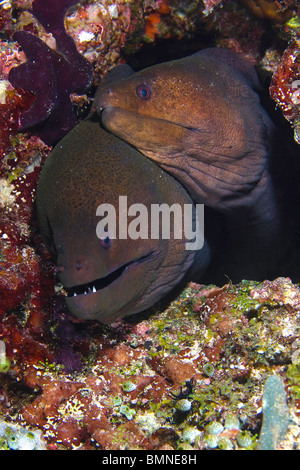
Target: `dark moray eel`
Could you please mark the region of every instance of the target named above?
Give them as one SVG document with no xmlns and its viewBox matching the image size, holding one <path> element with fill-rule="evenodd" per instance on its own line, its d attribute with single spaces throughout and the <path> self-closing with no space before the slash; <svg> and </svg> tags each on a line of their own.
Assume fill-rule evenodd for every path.
<svg viewBox="0 0 300 470">
<path fill-rule="evenodd" d="M 193 264 L 200 275 L 204 271 L 209 260 L 209 252 L 206 245 L 200 250 L 186 250 L 186 238 L 175 239 L 172 223 L 170 239 L 128 239 L 113 238 L 109 232 L 101 238 L 96 232 L 100 219 L 96 214 L 97 207 L 102 204 L 112 204 L 117 210 L 119 206 L 119 196 L 127 196 L 127 205 L 142 203 L 150 211 L 150 204 L 193 204 L 191 198 L 179 183 L 156 165 L 124 142 L 100 128 L 99 123 L 87 119 L 74 128 L 55 148 L 46 160 L 38 183 L 36 203 L 41 232 L 46 243 L 56 262 L 58 276 L 67 292 L 67 305 L 72 313 L 82 319 L 96 319 L 105 323 L 113 322 L 116 318 L 143 311 L 157 302 L 180 283 Z"/>
<path fill-rule="evenodd" d="M 129 143 L 158 164 L 180 182 L 196 202 L 200 202 L 225 215 L 227 254 L 231 253 L 228 268 L 225 272 L 234 282 L 244 278 L 258 278 L 268 275 L 268 267 L 278 262 L 285 244 L 282 232 L 282 217 L 270 169 L 271 144 L 274 126 L 261 105 L 257 90 L 261 87 L 255 70 L 241 55 L 225 49 L 212 48 L 204 50 L 185 58 L 156 65 L 134 73 L 127 65 L 118 67 L 109 74 L 95 95 L 95 107 L 105 128 Z M 219 250 L 225 250 L 223 245 Z"/>
</svg>

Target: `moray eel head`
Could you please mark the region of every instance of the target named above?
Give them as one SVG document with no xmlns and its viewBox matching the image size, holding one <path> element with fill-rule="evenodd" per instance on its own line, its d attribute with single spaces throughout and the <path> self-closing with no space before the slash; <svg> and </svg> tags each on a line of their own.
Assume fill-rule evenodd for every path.
<svg viewBox="0 0 300 470">
<path fill-rule="evenodd" d="M 270 123 L 259 103 L 258 95 L 254 90 L 258 85 L 258 80 L 254 69 L 239 55 L 227 50 L 211 48 L 185 58 L 156 65 L 132 74 L 128 73 L 121 74 L 118 81 L 115 75 L 110 83 L 108 78 L 99 88 L 95 96 L 95 106 L 105 128 L 131 144 L 177 178 L 189 192 L 195 201 L 204 203 L 211 207 L 221 210 L 229 205 L 231 201 L 241 198 L 245 193 L 250 193 L 260 181 L 265 170 L 268 152 L 267 143 L 267 135 Z"/>
<path fill-rule="evenodd" d="M 194 260 L 195 252 L 186 250 L 185 239 L 174 239 L 172 231 L 170 239 L 144 239 L 127 236 L 114 238 L 112 233 L 107 231 L 96 233 L 100 219 L 97 208 L 106 204 L 107 213 L 100 215 L 115 214 L 117 231 L 121 217 L 126 217 L 126 206 L 120 204 L 119 196 L 126 197 L 127 207 L 140 203 L 150 210 L 150 204 L 172 203 L 191 204 L 191 200 L 183 188 L 172 178 L 151 162 L 125 143 L 101 129 L 98 123 L 84 121 L 72 130 L 56 147 L 47 159 L 41 174 L 37 191 L 37 210 L 41 232 L 47 245 L 55 260 L 57 274 L 67 293 L 67 305 L 72 313 L 81 319 L 96 319 L 104 323 L 110 323 L 117 318 L 142 311 L 151 306 L 163 297 L 183 278 Z M 206 254 L 203 258 L 203 268 L 207 261 Z M 129 222 L 136 219 L 128 217 L 128 232 Z"/>
</svg>

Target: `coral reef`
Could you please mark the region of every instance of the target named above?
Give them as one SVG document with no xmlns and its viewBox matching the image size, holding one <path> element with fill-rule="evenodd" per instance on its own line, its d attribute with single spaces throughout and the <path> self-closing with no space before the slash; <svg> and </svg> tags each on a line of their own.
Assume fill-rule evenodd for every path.
<svg viewBox="0 0 300 470">
<path fill-rule="evenodd" d="M 284 53 L 281 59 L 277 69 L 272 78 L 270 89 L 271 96 L 279 106 L 285 118 L 291 123 L 294 130 L 294 137 L 296 142 L 300 145 L 300 38 L 295 38 L 287 48 Z"/>
<path fill-rule="evenodd" d="M 82 61 L 67 37 L 72 36 L 77 51 L 94 66 L 94 85 L 117 63 L 139 59 L 142 66 L 146 50 L 150 51 L 146 61 L 155 62 L 164 40 L 170 45 L 165 48 L 171 57 L 211 45 L 228 47 L 245 55 L 271 78 L 271 95 L 295 130 L 295 140 L 299 142 L 299 21 L 295 2 L 256 2 L 261 8 L 268 7 L 268 24 L 235 0 L 176 1 L 160 0 L 66 2 L 64 30 L 60 22 L 59 31 L 43 28 L 44 20 L 35 8 L 36 17 L 31 15 L 30 8 L 42 5 L 41 1 L 9 0 L 1 3 L 0 78 L 0 309 L 0 443 L 1 449 L 40 447 L 50 449 L 129 449 L 160 450 L 240 449 L 257 447 L 262 427 L 262 402 L 265 383 L 270 374 L 275 374 L 283 380 L 291 424 L 279 447 L 284 449 L 299 448 L 300 426 L 300 394 L 299 335 L 300 291 L 288 278 L 281 278 L 261 283 L 246 281 L 236 286 L 227 283 L 223 288 L 190 284 L 166 310 L 155 312 L 152 317 L 120 322 L 107 329 L 96 323 L 82 323 L 71 317 L 66 308 L 60 286 L 55 283 L 52 263 L 39 235 L 34 208 L 35 190 L 42 165 L 52 147 L 35 133 L 42 128 L 20 133 L 24 116 L 31 116 L 31 123 L 37 123 L 35 96 L 21 79 L 16 90 L 9 81 L 10 69 L 25 70 L 27 60 L 31 60 L 26 45 L 34 43 L 43 54 L 50 54 L 44 70 L 56 74 L 65 70 L 57 62 L 59 57 L 74 73 L 72 62 L 64 50 L 66 40 L 77 60 Z M 63 79 L 59 80 L 59 100 L 65 102 L 68 93 L 72 92 L 71 101 L 78 114 L 68 122 L 71 127 L 91 103 L 85 89 L 89 82 L 85 69 L 80 93 L 68 77 L 66 90 Z M 25 46 L 23 52 L 13 38 L 13 34 Z M 286 410 L 281 419 L 286 420 Z"/>
<path fill-rule="evenodd" d="M 65 311 L 63 331 L 69 330 L 69 344 L 75 352 L 80 352 L 81 371 L 66 372 L 62 365 L 49 360 L 43 360 L 28 364 L 28 357 L 20 358 L 20 351 L 10 349 L 11 369 L 3 377 L 0 390 L 0 407 L 7 426 L 19 425 L 33 431 L 40 429 L 47 449 L 135 449 L 154 450 L 222 448 L 230 449 L 257 448 L 262 418 L 261 408 L 263 393 L 268 394 L 269 375 L 273 373 L 280 377 L 282 393 L 286 393 L 289 409 L 283 407 L 279 418 L 284 422 L 291 419 L 293 438 L 281 442 L 280 448 L 291 448 L 295 443 L 295 435 L 300 434 L 299 411 L 299 367 L 295 352 L 299 350 L 300 290 L 284 277 L 267 284 L 245 281 L 238 286 L 226 285 L 222 288 L 190 284 L 166 310 L 134 323 L 120 322 L 105 330 L 98 324 L 93 322 L 86 325 L 69 323 Z M 46 331 L 46 324 L 39 330 L 52 348 L 53 358 L 57 347 L 62 348 L 63 337 L 58 341 L 62 321 L 56 317 L 51 323 L 51 333 Z M 7 335 L 6 344 L 11 344 L 12 338 Z M 264 406 L 264 424 L 268 412 Z M 272 407 L 272 402 L 268 399 L 268 406 Z M 276 405 L 277 391 L 274 396 Z"/>
</svg>

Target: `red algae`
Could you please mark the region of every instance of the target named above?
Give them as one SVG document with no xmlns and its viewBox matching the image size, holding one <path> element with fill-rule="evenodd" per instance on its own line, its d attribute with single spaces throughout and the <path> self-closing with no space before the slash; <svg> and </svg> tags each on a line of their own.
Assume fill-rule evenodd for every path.
<svg viewBox="0 0 300 470">
<path fill-rule="evenodd" d="M 35 297 L 39 295 L 39 286 L 43 280 L 49 278 L 48 269 L 42 270 L 41 263 L 32 239 L 34 226 L 32 222 L 33 218 L 33 206 L 36 186 L 38 180 L 42 162 L 49 150 L 44 144 L 35 137 L 28 138 L 24 135 L 13 136 L 11 128 L 8 140 L 3 139 L 2 142 L 5 146 L 0 168 L 0 179 L 1 183 L 0 192 L 0 247 L 1 259 L 0 296 L 1 300 L 0 307 L 1 315 L 27 302 L 30 297 Z M 40 238 L 39 245 L 43 244 Z M 49 286 L 50 282 L 44 281 Z"/>
<path fill-rule="evenodd" d="M 2 155 L 6 155 L 12 148 L 10 140 L 10 136 L 14 133 L 16 133 L 19 126 L 19 119 L 22 111 L 28 109 L 33 101 L 33 95 L 29 92 L 22 90 L 17 91 L 7 91 L 6 96 L 5 104 L 0 104 L 0 142 L 1 148 L 0 148 Z"/>
<path fill-rule="evenodd" d="M 300 145 L 300 39 L 295 38 L 284 52 L 277 69 L 272 78 L 272 81 L 270 87 L 270 95 L 278 105 L 286 119 L 291 123 L 294 130 L 294 137 L 296 142 Z"/>
</svg>

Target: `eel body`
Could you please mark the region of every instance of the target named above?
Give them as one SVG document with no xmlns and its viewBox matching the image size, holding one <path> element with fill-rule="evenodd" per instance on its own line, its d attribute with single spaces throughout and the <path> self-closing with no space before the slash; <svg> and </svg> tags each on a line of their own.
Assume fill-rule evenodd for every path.
<svg viewBox="0 0 300 470">
<path fill-rule="evenodd" d="M 217 48 L 203 50 L 185 58 L 155 65 L 135 73 L 127 65 L 117 67 L 99 88 L 95 96 L 95 107 L 105 128 L 132 145 L 179 181 L 197 203 L 201 203 L 225 215 L 227 228 L 223 238 L 227 241 L 226 251 L 231 253 L 231 266 L 226 273 L 233 281 L 251 277 L 263 277 L 268 275 L 267 267 L 278 262 L 285 246 L 281 210 L 270 167 L 272 140 L 275 128 L 261 105 L 258 92 L 260 85 L 255 69 L 244 57 L 229 50 Z"/>
</svg>

